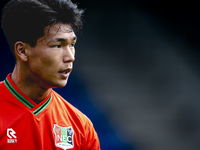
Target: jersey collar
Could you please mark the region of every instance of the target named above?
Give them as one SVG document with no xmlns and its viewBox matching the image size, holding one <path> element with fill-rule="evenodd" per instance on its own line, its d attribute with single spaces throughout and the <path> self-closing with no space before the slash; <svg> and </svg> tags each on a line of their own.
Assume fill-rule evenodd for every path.
<svg viewBox="0 0 200 150">
<path fill-rule="evenodd" d="M 41 112 L 47 107 L 51 100 L 52 96 L 51 95 L 51 91 L 50 93 L 41 103 L 37 104 L 21 91 L 14 83 L 11 78 L 12 73 L 10 73 L 4 81 L 4 83 L 8 90 L 22 103 L 30 109 L 31 109 L 34 114 L 37 115 Z"/>
</svg>

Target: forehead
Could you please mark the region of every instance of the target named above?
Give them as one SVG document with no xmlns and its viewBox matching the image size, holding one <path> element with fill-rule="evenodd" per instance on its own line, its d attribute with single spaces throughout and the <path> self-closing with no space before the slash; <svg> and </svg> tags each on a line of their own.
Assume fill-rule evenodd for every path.
<svg viewBox="0 0 200 150">
<path fill-rule="evenodd" d="M 58 37 L 60 38 L 69 39 L 67 38 L 72 38 L 76 37 L 74 32 L 70 24 L 66 24 L 56 23 L 57 24 L 50 25 L 44 28 L 44 35 L 43 39 L 46 41 L 47 40 L 49 41 L 53 39 Z"/>
</svg>

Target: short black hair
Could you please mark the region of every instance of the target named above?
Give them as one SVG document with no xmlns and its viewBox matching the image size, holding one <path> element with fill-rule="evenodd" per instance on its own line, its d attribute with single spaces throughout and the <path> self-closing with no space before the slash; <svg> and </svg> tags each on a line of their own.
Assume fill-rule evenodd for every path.
<svg viewBox="0 0 200 150">
<path fill-rule="evenodd" d="M 3 10 L 2 15 L 1 26 L 5 35 L 11 50 L 14 56 L 14 45 L 17 41 L 21 41 L 30 44 L 30 46 L 34 47 L 37 43 L 37 39 L 43 36 L 44 36 L 44 28 L 50 25 L 57 23 L 67 23 L 71 25 L 73 29 L 74 28 L 81 30 L 82 24 L 82 20 L 81 18 L 84 11 L 82 9 L 78 9 L 77 5 L 71 2 L 71 0 L 12 0 L 6 4 Z"/>
</svg>

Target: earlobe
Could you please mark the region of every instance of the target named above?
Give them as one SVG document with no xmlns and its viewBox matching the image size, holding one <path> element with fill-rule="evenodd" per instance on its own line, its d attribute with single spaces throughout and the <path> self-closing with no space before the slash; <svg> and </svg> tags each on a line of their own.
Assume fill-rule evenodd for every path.
<svg viewBox="0 0 200 150">
<path fill-rule="evenodd" d="M 25 45 L 26 44 L 20 41 L 19 41 L 17 43 L 16 41 L 14 48 L 15 48 L 15 52 L 16 58 L 17 56 L 20 60 L 24 61 L 27 61 L 28 59 L 26 52 Z"/>
</svg>

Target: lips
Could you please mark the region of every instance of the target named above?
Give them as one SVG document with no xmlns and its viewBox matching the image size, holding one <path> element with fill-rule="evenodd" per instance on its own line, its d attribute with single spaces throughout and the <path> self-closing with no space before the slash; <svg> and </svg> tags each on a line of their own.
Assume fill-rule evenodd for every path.
<svg viewBox="0 0 200 150">
<path fill-rule="evenodd" d="M 70 71 L 71 73 L 72 68 L 70 68 L 60 71 L 59 72 L 60 75 L 64 78 L 65 78 L 65 79 L 69 77 Z"/>
<path fill-rule="evenodd" d="M 71 72 L 71 70 L 73 69 L 69 68 L 68 69 L 60 71 L 58 72 L 61 73 L 66 74 L 70 72 Z"/>
</svg>

